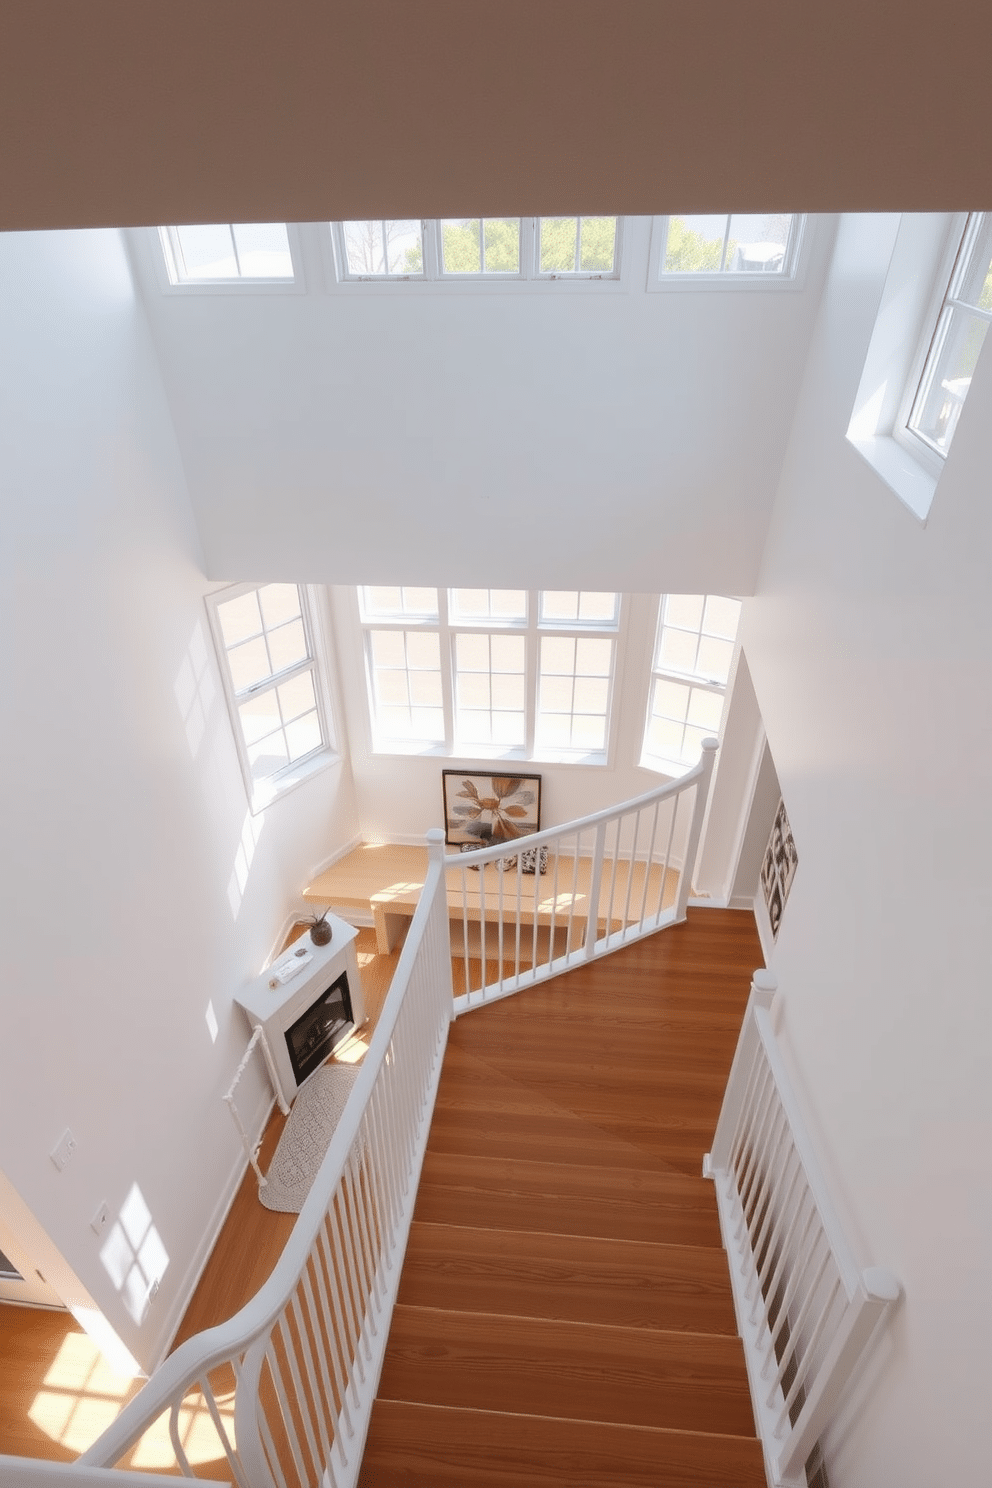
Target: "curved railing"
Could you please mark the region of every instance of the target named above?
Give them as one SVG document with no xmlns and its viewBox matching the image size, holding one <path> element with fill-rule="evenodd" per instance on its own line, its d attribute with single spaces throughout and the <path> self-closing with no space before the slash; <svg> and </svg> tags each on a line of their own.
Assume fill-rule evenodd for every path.
<svg viewBox="0 0 992 1488">
<path fill-rule="evenodd" d="M 234 1318 L 187 1341 L 168 1358 L 113 1424 L 79 1460 L 80 1466 L 109 1467 L 120 1461 L 164 1412 L 168 1412 L 175 1457 L 185 1477 L 197 1476 L 181 1440 L 180 1417 L 194 1391 L 199 1409 L 208 1411 L 234 1482 L 242 1488 L 328 1483 L 329 1488 L 347 1488 L 356 1480 L 400 1273 L 452 1010 L 451 967 L 443 883 L 443 833 L 430 833 L 430 863 L 422 897 L 369 1048 L 329 1148 L 286 1247 L 268 1282 Z M 234 1391 L 233 1417 L 220 1405 Z"/>
<path fill-rule="evenodd" d="M 625 803 L 562 826 L 448 859 L 447 891 L 456 977 L 455 1014 L 530 987 L 684 919 L 717 747 L 715 739 L 705 739 L 698 766 L 681 778 Z"/>
<path fill-rule="evenodd" d="M 716 749 L 715 740 L 705 740 L 700 763 L 681 780 L 578 822 L 455 858 L 445 856 L 442 832 L 430 832 L 428 874 L 383 1010 L 337 1129 L 289 1241 L 267 1284 L 234 1318 L 189 1340 L 167 1359 L 107 1431 L 74 1464 L 54 1465 L 46 1481 L 82 1482 L 124 1461 L 149 1428 L 166 1416 L 175 1457 L 182 1475 L 215 1477 L 221 1459 L 239 1488 L 352 1488 L 356 1482 L 397 1289 L 451 1014 L 532 985 L 684 918 Z M 192 1414 L 212 1424 L 216 1447 L 194 1464 L 184 1442 L 184 1424 Z M 536 872 L 527 874 L 523 853 L 533 850 Z M 453 996 L 452 959 L 464 983 Z"/>
</svg>

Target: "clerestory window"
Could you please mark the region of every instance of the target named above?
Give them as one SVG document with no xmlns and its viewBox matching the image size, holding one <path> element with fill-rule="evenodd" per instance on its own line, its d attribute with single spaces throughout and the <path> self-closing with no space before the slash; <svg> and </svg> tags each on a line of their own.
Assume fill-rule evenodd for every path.
<svg viewBox="0 0 992 1488">
<path fill-rule="evenodd" d="M 702 739 L 719 734 L 741 607 L 736 599 L 713 595 L 665 595 L 661 600 L 641 764 L 676 777 L 684 774 L 699 761 Z"/>
<path fill-rule="evenodd" d="M 655 220 L 650 287 L 722 286 L 790 281 L 796 275 L 804 218 L 796 214 L 755 214 L 673 215 Z"/>
<path fill-rule="evenodd" d="M 286 223 L 256 223 L 252 224 L 215 224 L 160 227 L 159 234 L 169 281 L 172 286 L 293 285 L 296 277 L 288 227 Z"/>
<path fill-rule="evenodd" d="M 366 587 L 357 591 L 365 643 L 370 712 L 375 747 L 386 752 L 455 752 L 479 756 L 605 763 L 608 757 L 613 680 L 621 622 L 621 597 L 613 592 Z"/>
<path fill-rule="evenodd" d="M 207 602 L 239 756 L 253 810 L 258 809 L 335 757 L 333 747 L 318 621 L 312 595 L 306 586 L 288 583 L 273 583 L 261 586 L 241 585 L 208 596 Z"/>
<path fill-rule="evenodd" d="M 613 215 L 533 218 L 495 217 L 430 220 L 387 220 L 345 221 L 331 224 L 337 279 L 342 282 L 494 283 L 499 281 L 580 280 L 617 279 L 620 266 L 620 219 Z"/>
<path fill-rule="evenodd" d="M 949 450 L 992 316 L 992 213 L 969 213 L 955 255 L 948 283 L 927 348 L 905 428 L 933 454 L 943 459 Z"/>
</svg>

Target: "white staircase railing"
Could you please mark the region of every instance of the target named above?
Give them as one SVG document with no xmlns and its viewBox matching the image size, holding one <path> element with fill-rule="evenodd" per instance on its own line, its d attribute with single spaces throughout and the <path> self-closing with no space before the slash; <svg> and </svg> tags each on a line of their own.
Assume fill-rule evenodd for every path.
<svg viewBox="0 0 992 1488">
<path fill-rule="evenodd" d="M 429 871 L 386 1001 L 343 1115 L 289 1241 L 267 1284 L 234 1318 L 187 1341 L 174 1352 L 88 1451 L 72 1464 L 40 1463 L 0 1456 L 0 1486 L 31 1480 L 50 1485 L 140 1481 L 140 1474 L 115 1470 L 150 1428 L 165 1417 L 179 1471 L 187 1478 L 215 1476 L 224 1461 L 231 1481 L 242 1488 L 354 1488 L 380 1372 L 452 1013 L 522 989 L 684 919 L 717 743 L 706 739 L 699 765 L 681 780 L 578 822 L 457 858 L 445 857 L 443 832 L 429 832 Z M 211 1422 L 217 1445 L 193 1464 L 184 1444 L 184 1421 Z M 530 849 L 547 856 L 546 873 L 524 874 L 521 853 Z M 453 999 L 452 956 L 464 967 L 466 993 Z"/>
<path fill-rule="evenodd" d="M 756 1422 L 763 1444 L 768 1482 L 776 1488 L 806 1488 L 806 1464 L 835 1411 L 844 1388 L 881 1317 L 900 1296 L 899 1284 L 890 1272 L 875 1267 L 859 1272 L 833 1207 L 777 1044 L 769 1010 L 776 988 L 774 976 L 764 970 L 756 973 L 712 1148 L 704 1162 L 704 1174 L 715 1180 L 722 1234 L 728 1257 L 739 1331 L 743 1341 Z"/>
<path fill-rule="evenodd" d="M 242 1488 L 352 1487 L 356 1481 L 388 1333 L 452 1011 L 451 959 L 443 876 L 443 833 L 429 833 L 430 863 L 423 893 L 379 1020 L 346 1107 L 293 1233 L 267 1284 L 233 1319 L 188 1341 L 170 1356 L 110 1427 L 78 1461 L 81 1467 L 113 1467 L 165 1411 L 169 1413 L 173 1449 L 182 1474 L 197 1477 L 182 1443 L 180 1417 L 192 1392 L 196 1409 L 208 1411 L 219 1439 L 215 1461 L 203 1465 L 216 1473 L 217 1458 L 226 1457 L 230 1479 Z M 64 1484 L 81 1482 L 74 1464 L 62 1467 Z"/>
<path fill-rule="evenodd" d="M 698 765 L 685 776 L 631 801 L 568 824 L 447 860 L 447 893 L 452 932 L 452 952 L 465 988 L 455 999 L 455 1013 L 518 992 L 684 919 L 718 742 L 706 738 Z"/>
</svg>

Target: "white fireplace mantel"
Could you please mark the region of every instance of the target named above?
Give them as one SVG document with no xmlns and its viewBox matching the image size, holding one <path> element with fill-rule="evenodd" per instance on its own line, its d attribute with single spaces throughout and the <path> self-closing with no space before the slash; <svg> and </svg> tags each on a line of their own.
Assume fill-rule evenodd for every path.
<svg viewBox="0 0 992 1488">
<path fill-rule="evenodd" d="M 284 1101 L 291 1104 L 299 1088 L 290 1062 L 285 1035 L 294 1022 L 335 982 L 342 972 L 346 972 L 355 1028 L 361 1026 L 366 1019 L 359 968 L 354 944 L 358 931 L 336 916 L 328 914 L 327 919 L 332 931 L 331 941 L 325 946 L 314 946 L 307 934 L 233 998 L 243 1008 L 253 1029 L 261 1027 L 270 1050 Z M 299 972 L 284 983 L 273 985 L 275 967 L 283 965 L 298 948 L 303 948 L 311 955 Z"/>
</svg>

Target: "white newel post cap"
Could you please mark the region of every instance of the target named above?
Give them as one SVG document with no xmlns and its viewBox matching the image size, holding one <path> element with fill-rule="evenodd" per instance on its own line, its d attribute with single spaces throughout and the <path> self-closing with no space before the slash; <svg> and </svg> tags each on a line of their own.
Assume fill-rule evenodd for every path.
<svg viewBox="0 0 992 1488">
<path fill-rule="evenodd" d="M 442 828 L 432 828 L 427 831 L 426 837 L 428 848 L 429 861 L 438 861 L 444 859 L 445 833 Z"/>
<path fill-rule="evenodd" d="M 753 974 L 751 988 L 753 1000 L 757 1005 L 770 1010 L 778 989 L 777 978 L 773 972 L 766 968 L 757 968 Z"/>
<path fill-rule="evenodd" d="M 901 1294 L 901 1286 L 895 1275 L 885 1267 L 869 1267 L 861 1272 L 861 1281 L 866 1293 L 871 1299 L 887 1303 L 893 1303 L 898 1300 Z"/>
</svg>

